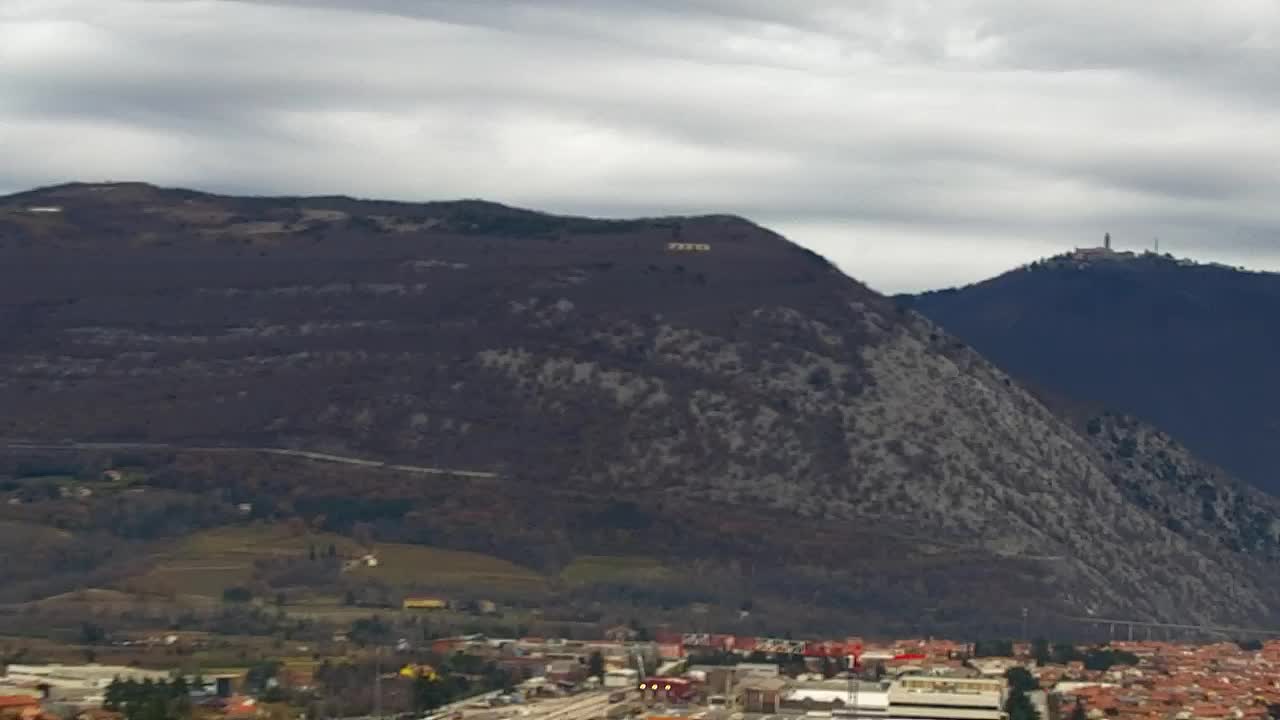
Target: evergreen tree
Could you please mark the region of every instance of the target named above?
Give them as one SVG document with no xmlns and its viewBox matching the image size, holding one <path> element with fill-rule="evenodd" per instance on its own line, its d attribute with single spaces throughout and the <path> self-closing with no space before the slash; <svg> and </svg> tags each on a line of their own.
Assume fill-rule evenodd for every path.
<svg viewBox="0 0 1280 720">
<path fill-rule="evenodd" d="M 979 641 L 974 644 L 974 655 L 977 657 L 1013 657 L 1013 643 L 1009 640 L 987 640 L 985 641 Z"/>
<path fill-rule="evenodd" d="M 1006 675 L 1010 688 L 1019 692 L 1028 692 L 1034 690 L 1039 689 L 1039 681 L 1030 671 L 1023 667 L 1018 666 L 1010 668 L 1007 672 Z"/>
<path fill-rule="evenodd" d="M 170 717 L 186 717 L 190 714 L 191 708 L 191 689 L 185 678 L 180 675 L 170 684 Z"/>
<path fill-rule="evenodd" d="M 604 658 L 598 650 L 589 655 L 588 668 L 589 675 L 603 680 L 605 668 Z"/>
<path fill-rule="evenodd" d="M 183 720 L 191 716 L 190 688 L 184 678 L 179 677 L 172 683 L 163 681 L 156 683 L 148 679 L 141 683 L 132 680 L 122 681 L 115 679 L 105 688 L 104 707 L 110 710 L 124 713 L 126 720 Z"/>
<path fill-rule="evenodd" d="M 101 626 L 86 621 L 81 623 L 80 636 L 82 645 L 95 645 L 103 643 L 106 638 L 106 632 Z"/>
<path fill-rule="evenodd" d="M 1081 699 L 1077 698 L 1073 709 L 1070 716 L 1070 720 L 1087 720 L 1088 716 L 1085 708 Z"/>
<path fill-rule="evenodd" d="M 1053 645 L 1052 650 L 1052 654 L 1053 662 L 1057 664 L 1066 664 L 1072 661 L 1083 660 L 1084 656 L 1080 653 L 1074 645 L 1069 643 L 1058 643 Z"/>
<path fill-rule="evenodd" d="M 1048 640 L 1042 637 L 1034 640 L 1032 644 L 1032 655 L 1037 666 L 1043 666 L 1049 664 L 1051 657 L 1051 652 Z"/>
<path fill-rule="evenodd" d="M 127 708 L 129 704 L 138 702 L 142 695 L 141 691 L 142 687 L 134 679 L 130 679 L 121 684 L 121 709 Z"/>
<path fill-rule="evenodd" d="M 414 709 L 418 712 L 426 712 L 435 709 L 448 702 L 450 695 L 449 690 L 439 676 L 429 678 L 423 675 L 418 675 L 414 681 L 412 693 Z"/>
<path fill-rule="evenodd" d="M 1040 720 L 1039 713 L 1025 692 L 1019 688 L 1013 688 L 1010 693 L 1005 708 L 1009 720 Z"/>
<path fill-rule="evenodd" d="M 124 689 L 122 684 L 118 677 L 113 679 L 105 690 L 103 707 L 108 710 L 115 712 L 119 711 L 123 705 L 124 701 L 123 694 Z"/>
</svg>

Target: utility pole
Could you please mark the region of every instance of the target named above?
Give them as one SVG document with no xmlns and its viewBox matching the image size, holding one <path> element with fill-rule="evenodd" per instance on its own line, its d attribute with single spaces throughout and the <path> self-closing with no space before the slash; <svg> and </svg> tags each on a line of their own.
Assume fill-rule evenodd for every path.
<svg viewBox="0 0 1280 720">
<path fill-rule="evenodd" d="M 736 696 L 734 692 L 734 688 L 737 670 L 736 667 L 732 665 L 728 667 L 726 694 L 726 704 L 730 707 L 736 707 Z"/>
<path fill-rule="evenodd" d="M 381 651 L 381 645 L 375 648 L 375 676 L 374 680 L 375 688 L 375 717 L 381 720 L 382 716 L 382 697 L 380 661 Z"/>
</svg>

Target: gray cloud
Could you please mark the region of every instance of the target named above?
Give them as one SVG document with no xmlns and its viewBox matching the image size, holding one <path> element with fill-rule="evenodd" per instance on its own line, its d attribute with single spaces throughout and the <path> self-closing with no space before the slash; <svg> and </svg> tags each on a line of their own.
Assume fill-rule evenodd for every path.
<svg viewBox="0 0 1280 720">
<path fill-rule="evenodd" d="M 1145 246 L 1159 235 L 1163 250 L 1280 270 L 1280 216 L 1271 200 L 1280 190 L 1280 12 L 1270 0 L 1162 3 L 1049 0 L 870 1 L 806 0 L 662 0 L 640 3 L 599 0 L 361 0 L 6 0 L 0 17 L 0 191 L 74 179 L 131 178 L 234 192 L 279 193 L 333 192 L 412 199 L 476 196 L 557 211 L 616 215 L 730 211 L 768 223 L 828 256 L 875 287 L 889 291 L 968 282 L 1068 246 L 1092 244 L 1107 230 L 1121 242 Z"/>
</svg>

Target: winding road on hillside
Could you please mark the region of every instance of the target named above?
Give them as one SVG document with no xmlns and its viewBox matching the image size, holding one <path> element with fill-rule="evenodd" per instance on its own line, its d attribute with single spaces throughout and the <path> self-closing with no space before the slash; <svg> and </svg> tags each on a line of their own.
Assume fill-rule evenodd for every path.
<svg viewBox="0 0 1280 720">
<path fill-rule="evenodd" d="M 12 440 L 0 440 L 0 450 L 85 451 L 131 450 L 136 451 L 172 451 L 218 453 L 258 453 L 299 458 L 307 460 L 428 475 L 452 476 L 476 479 L 497 479 L 500 475 L 490 472 L 461 469 L 390 463 L 378 460 L 295 449 L 270 447 L 230 447 L 188 446 L 163 443 L 83 442 L 44 443 Z"/>
</svg>

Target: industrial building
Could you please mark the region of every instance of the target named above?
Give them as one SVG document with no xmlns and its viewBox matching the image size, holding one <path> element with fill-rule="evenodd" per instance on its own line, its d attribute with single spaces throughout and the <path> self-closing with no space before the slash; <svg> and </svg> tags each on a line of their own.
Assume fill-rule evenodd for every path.
<svg viewBox="0 0 1280 720">
<path fill-rule="evenodd" d="M 103 694 L 113 680 L 157 681 L 169 679 L 169 672 L 144 670 L 134 667 L 90 664 L 86 665 L 34 665 L 12 664 L 7 666 L 5 674 L 0 677 L 0 693 L 23 690 L 40 692 L 47 695 L 48 699 L 72 703 L 101 703 Z"/>
<path fill-rule="evenodd" d="M 737 689 L 741 699 L 741 706 L 746 712 L 772 714 L 776 714 L 781 706 L 782 699 L 788 685 L 787 679 L 779 677 L 770 677 L 754 676 L 743 682 Z"/>
<path fill-rule="evenodd" d="M 841 679 L 796 683 L 783 698 L 784 705 L 808 710 L 829 709 L 833 717 L 854 718 L 861 720 L 881 720 L 890 716 L 887 686 L 877 682 Z"/>
<path fill-rule="evenodd" d="M 891 683 L 888 692 L 888 715 L 891 720 L 1005 720 L 1006 683 L 1003 679 L 908 676 Z"/>
<path fill-rule="evenodd" d="M 671 703 L 685 703 L 694 700 L 698 692 L 698 684 L 688 678 L 659 676 L 646 678 L 640 682 L 639 689 L 642 698 L 648 701 L 661 701 Z"/>
</svg>

